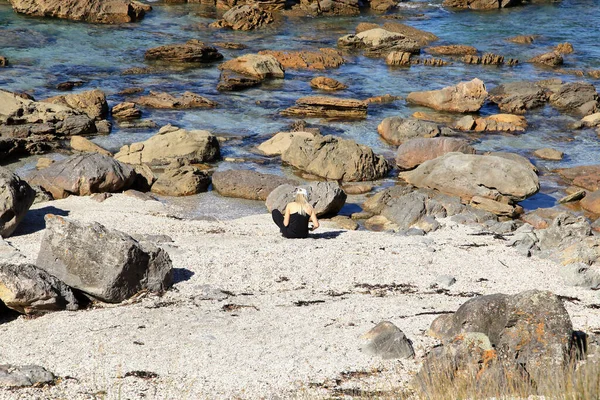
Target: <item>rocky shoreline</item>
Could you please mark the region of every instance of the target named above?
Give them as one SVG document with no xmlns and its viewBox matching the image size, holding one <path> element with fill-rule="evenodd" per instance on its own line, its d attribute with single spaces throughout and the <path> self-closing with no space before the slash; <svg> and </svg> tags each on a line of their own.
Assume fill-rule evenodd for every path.
<svg viewBox="0 0 600 400">
<path fill-rule="evenodd" d="M 277 2 L 217 3 L 208 6 L 225 12 L 206 28 L 215 31 L 214 43 L 193 39 L 142 49 L 145 66 L 126 69 L 123 76 L 143 76 L 174 68 L 182 75 L 205 71 L 212 75 L 210 96 L 193 90 L 175 91 L 171 87 L 122 87 L 118 94 L 84 87 L 82 81 L 61 82 L 60 89 L 74 92 L 38 99 L 22 91 L 0 89 L 0 295 L 6 320 L 0 327 L 8 339 L 21 332 L 34 344 L 24 357 L 23 343 L 10 339 L 0 369 L 1 396 L 9 397 L 15 386 L 26 396 L 84 398 L 93 393 L 111 396 L 122 389 L 131 397 L 239 397 L 314 396 L 383 394 L 420 398 L 435 385 L 432 369 L 441 368 L 452 383 L 471 375 L 481 384 L 512 378 L 529 394 L 545 394 L 544 370 L 564 373 L 597 362 L 600 268 L 600 166 L 594 164 L 556 169 L 538 168 L 538 161 L 561 161 L 566 154 L 542 142 L 529 159 L 515 152 L 477 150 L 480 138 L 526 135 L 539 120 L 537 112 L 552 112 L 570 121 L 569 133 L 600 131 L 600 96 L 590 80 L 572 81 L 561 67 L 575 50 L 570 43 L 557 43 L 552 50 L 521 61 L 461 44 L 443 44 L 437 35 L 399 22 L 348 24 L 330 34 L 336 48 L 315 46 L 308 50 L 247 50 L 245 44 L 218 41 L 220 30 L 263 31 L 277 29 L 301 16 L 349 18 L 369 9 L 393 17 L 399 5 L 385 2 L 335 1 L 326 3 L 303 1 L 293 5 Z M 398 95 L 352 96 L 353 81 L 332 73 L 357 59 L 387 66 L 393 75 L 407 68 L 442 68 L 458 63 L 467 68 L 517 69 L 523 64 L 547 72 L 545 80 L 500 80 L 488 85 L 480 78 L 463 78 Z M 245 142 L 243 136 L 186 125 L 186 115 L 223 112 L 240 92 L 268 92 L 272 86 L 292 83 L 308 78 L 311 95 L 293 94 L 294 105 L 258 100 L 253 104 L 269 109 L 271 119 L 289 121 L 288 128 Z M 141 2 L 76 0 L 68 8 L 55 1 L 9 1 L 16 13 L 99 24 L 141 24 L 153 8 Z M 307 189 L 311 203 L 327 228 L 300 244 L 280 238 L 265 211 L 283 210 L 297 185 Z M 257 202 L 265 213 L 223 221 L 217 212 L 227 197 Z M 446 1 L 441 5 L 452 11 L 543 6 L 516 1 Z M 384 153 L 333 126 L 353 127 L 375 120 Z M 117 150 L 94 143 L 112 132 L 143 129 L 152 135 L 133 136 Z M 552 181 L 563 196 L 550 208 L 522 206 L 538 195 Z M 197 201 L 197 219 L 174 206 L 176 199 L 208 192 L 219 193 Z M 55 325 L 72 338 L 74 344 L 36 336 L 46 325 Z M 168 111 L 169 123 L 160 127 L 145 116 Z M 35 156 L 36 166 L 22 174 L 17 161 Z M 522 46 L 536 42 L 537 35 L 505 38 Z M 380 109 L 394 110 L 400 104 L 412 111 L 381 117 Z M 53 359 L 60 345 L 79 357 Z M 0 58 L 1 67 L 16 68 L 12 59 Z M 288 174 L 263 171 L 261 165 L 273 166 Z M 376 388 L 392 376 L 393 388 Z M 214 215 L 202 215 L 203 206 L 217 210 Z M 93 361 L 86 367 L 77 360 L 84 355 Z M 398 373 L 387 359 L 401 360 Z M 231 367 L 241 375 L 233 385 Z M 235 157 L 240 147 L 249 156 Z M 191 361 L 194 351 L 204 354 Z"/>
</svg>

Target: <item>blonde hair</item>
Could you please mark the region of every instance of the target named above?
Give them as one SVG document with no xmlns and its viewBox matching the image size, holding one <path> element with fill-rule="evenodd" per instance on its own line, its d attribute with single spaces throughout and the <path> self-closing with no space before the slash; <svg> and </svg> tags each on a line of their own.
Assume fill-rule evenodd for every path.
<svg viewBox="0 0 600 400">
<path fill-rule="evenodd" d="M 304 216 L 306 213 L 305 208 L 309 208 L 311 207 L 306 196 L 304 194 L 300 193 L 296 193 L 295 200 L 296 203 L 300 204 L 300 214 Z"/>
</svg>

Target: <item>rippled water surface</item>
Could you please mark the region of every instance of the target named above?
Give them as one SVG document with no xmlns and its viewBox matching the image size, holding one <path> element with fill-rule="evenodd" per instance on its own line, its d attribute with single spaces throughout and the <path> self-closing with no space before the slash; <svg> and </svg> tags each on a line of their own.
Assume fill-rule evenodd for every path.
<svg viewBox="0 0 600 400">
<path fill-rule="evenodd" d="M 287 70 L 285 80 L 273 81 L 245 91 L 225 94 L 215 90 L 220 75 L 215 63 L 199 68 L 183 69 L 150 64 L 157 69 L 151 73 L 140 75 L 122 75 L 127 68 L 150 66 L 144 60 L 144 52 L 150 47 L 196 39 L 209 43 L 229 41 L 247 44 L 247 51 L 221 50 L 226 59 L 265 49 L 292 50 L 335 47 L 338 37 L 352 32 L 359 22 L 391 22 L 382 15 L 366 13 L 358 17 L 326 18 L 280 17 L 276 23 L 263 30 L 252 32 L 237 32 L 207 28 L 219 16 L 215 10 L 194 4 L 170 5 L 154 1 L 153 9 L 141 23 L 112 26 L 92 25 L 59 20 L 24 17 L 14 13 L 8 4 L 0 2 L 0 54 L 9 58 L 12 67 L 0 69 L 0 87 L 8 90 L 25 91 L 39 99 L 62 93 L 55 88 L 58 83 L 70 80 L 83 80 L 85 85 L 75 90 L 102 89 L 107 94 L 110 106 L 127 99 L 118 93 L 127 88 L 138 87 L 177 94 L 188 90 L 217 101 L 220 105 L 217 109 L 201 110 L 165 111 L 145 109 L 143 116 L 160 124 L 172 123 L 186 128 L 205 129 L 243 138 L 226 142 L 222 146 L 223 156 L 255 157 L 251 147 L 278 131 L 286 129 L 293 120 L 279 116 L 278 112 L 294 103 L 297 98 L 316 93 L 309 88 L 309 80 L 323 72 Z M 479 77 L 491 88 L 503 82 L 559 77 L 564 80 L 586 80 L 598 85 L 598 80 L 535 67 L 522 61 L 549 50 L 558 43 L 567 41 L 573 44 L 576 53 L 565 56 L 565 70 L 600 69 L 600 49 L 597 45 L 600 25 L 600 4 L 596 1 L 563 0 L 559 3 L 527 6 L 488 12 L 454 12 L 443 9 L 440 1 L 412 1 L 400 3 L 399 9 L 390 15 L 403 16 L 402 22 L 436 34 L 441 39 L 434 44 L 465 44 L 520 60 L 520 65 L 513 67 L 467 66 L 459 62 L 443 67 L 413 66 L 409 68 L 388 68 L 383 59 L 367 58 L 356 54 L 346 56 L 347 64 L 324 73 L 349 85 L 349 89 L 335 95 L 362 99 L 387 93 L 404 97 L 411 91 L 434 89 Z M 562 162 L 545 162 L 532 159 L 542 171 L 559 167 L 599 163 L 600 141 L 594 130 L 571 131 L 567 126 L 576 120 L 547 107 L 527 114 L 530 127 L 523 134 L 479 134 L 475 147 L 479 150 L 509 150 L 530 157 L 534 149 L 552 147 L 566 152 Z M 376 128 L 383 118 L 394 115 L 407 117 L 421 108 L 407 106 L 403 100 L 392 104 L 371 106 L 365 121 L 327 121 L 312 119 L 307 121 L 321 126 L 324 132 L 344 136 L 373 147 L 375 151 L 391 158 L 396 149 L 380 140 Z M 124 144 L 145 139 L 156 133 L 157 129 L 122 130 L 115 124 L 112 134 L 93 138 L 95 142 L 114 151 Z M 550 177 L 543 179 L 542 193 L 527 203 L 527 207 L 547 206 L 563 194 Z M 250 168 L 278 174 L 292 174 L 278 162 L 234 164 L 222 161 L 217 168 Z M 520 34 L 541 35 L 533 45 L 517 45 L 504 39 Z M 481 115 L 497 113 L 498 108 L 490 105 L 481 109 Z"/>
</svg>

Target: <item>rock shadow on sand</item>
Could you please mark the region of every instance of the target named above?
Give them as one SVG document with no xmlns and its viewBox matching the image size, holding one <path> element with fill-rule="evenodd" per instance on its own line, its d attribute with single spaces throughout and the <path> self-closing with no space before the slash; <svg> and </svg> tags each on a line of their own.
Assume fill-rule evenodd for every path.
<svg viewBox="0 0 600 400">
<path fill-rule="evenodd" d="M 46 228 L 44 217 L 48 214 L 52 214 L 65 217 L 69 215 L 68 211 L 51 206 L 47 206 L 42 208 L 28 211 L 25 217 L 21 222 L 15 231 L 12 236 L 18 236 L 25 235 L 37 232 Z"/>
<path fill-rule="evenodd" d="M 187 281 L 191 279 L 195 274 L 193 271 L 183 268 L 173 268 L 172 273 L 173 271 L 173 284 L 177 284 L 178 283 Z"/>
<path fill-rule="evenodd" d="M 336 230 L 338 231 L 334 231 L 315 233 L 311 233 L 308 238 L 313 239 L 334 239 L 336 238 L 346 231 L 342 230 Z"/>
</svg>

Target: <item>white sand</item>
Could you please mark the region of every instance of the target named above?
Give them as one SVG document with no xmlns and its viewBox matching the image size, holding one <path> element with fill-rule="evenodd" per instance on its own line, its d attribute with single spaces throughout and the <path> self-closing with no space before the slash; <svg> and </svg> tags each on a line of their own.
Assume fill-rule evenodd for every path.
<svg viewBox="0 0 600 400">
<path fill-rule="evenodd" d="M 435 315 L 416 315 L 424 312 L 456 310 L 467 298 L 433 293 L 429 287 L 438 275 L 451 274 L 458 280 L 449 292 L 514 293 L 529 289 L 543 289 L 582 300 L 565 303 L 576 329 L 587 331 L 600 328 L 600 313 L 584 306 L 600 302 L 597 292 L 565 286 L 558 272 L 560 267 L 550 261 L 524 257 L 491 236 L 473 236 L 474 229 L 444 220 L 444 228 L 425 237 L 409 237 L 364 231 L 342 231 L 325 222 L 318 239 L 288 240 L 281 237 L 267 213 L 227 221 L 179 220 L 168 216 L 178 214 L 178 210 L 157 202 L 146 202 L 117 194 L 102 203 L 78 197 L 36 205 L 33 209 L 48 211 L 50 206 L 68 213 L 69 217 L 83 221 L 95 221 L 131 234 L 165 234 L 175 241 L 166 247 L 180 280 L 164 297 L 149 296 L 136 303 L 72 312 L 57 312 L 34 319 L 20 318 L 0 325 L 0 363 L 39 364 L 65 379 L 53 387 L 0 391 L 0 398 L 86 398 L 135 399 L 266 398 L 313 397 L 326 394 L 319 386 L 386 390 L 405 383 L 418 367 L 423 354 L 436 342 L 424 335 Z M 360 336 L 381 320 L 388 320 L 400 327 L 413 342 L 418 355 L 415 361 L 385 361 L 362 353 Z M 7 240 L 35 262 L 43 230 L 10 238 Z M 418 293 L 407 294 L 391 291 L 373 291 L 355 286 L 361 284 L 412 284 Z M 365 378 L 343 379 L 342 373 L 352 371 L 381 371 Z M 137 369 L 156 373 L 159 377 L 148 380 L 124 375 Z M 33 227 L 42 214 L 31 211 L 25 223 Z M 228 312 L 221 309 L 227 304 L 249 306 Z M 295 301 L 325 301 L 307 306 L 295 306 Z M 208 284 L 218 295 L 206 296 Z M 233 294 L 225 295 L 216 289 L 228 291 Z"/>
</svg>

